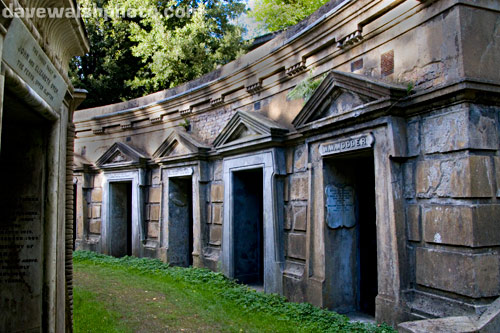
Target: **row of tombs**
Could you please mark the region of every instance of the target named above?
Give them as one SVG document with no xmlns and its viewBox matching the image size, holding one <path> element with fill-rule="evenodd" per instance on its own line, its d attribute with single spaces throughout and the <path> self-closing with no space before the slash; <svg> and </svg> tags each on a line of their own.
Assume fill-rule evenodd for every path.
<svg viewBox="0 0 500 333">
<path fill-rule="evenodd" d="M 400 108 L 396 102 L 407 93 L 404 87 L 390 86 L 362 76 L 331 71 L 292 123 L 299 135 L 287 136 L 289 129 L 255 111 L 236 111 L 209 147 L 183 127 L 173 127 L 163 132 L 163 141 L 151 154 L 134 147 L 133 140 L 114 142 L 93 164 L 80 154 L 76 156 L 74 186 L 76 197 L 75 237 L 76 248 L 96 251 L 119 257 L 127 255 L 158 258 L 173 265 L 206 267 L 251 285 L 261 285 L 266 292 L 282 294 L 292 301 L 307 302 L 343 313 L 360 312 L 375 316 L 377 320 L 392 323 L 423 318 L 468 314 L 484 309 L 499 293 L 498 234 L 486 231 L 496 230 L 495 221 L 500 211 L 495 203 L 498 190 L 498 158 L 489 154 L 474 154 L 474 145 L 481 145 L 481 151 L 496 151 L 498 144 L 498 107 L 442 100 L 437 112 L 425 115 L 412 113 L 412 104 L 405 100 L 404 108 L 409 116 L 393 116 Z M 442 129 L 454 127 L 458 116 L 469 131 L 455 131 L 443 138 Z M 342 103 L 342 127 L 337 124 L 339 107 L 335 103 Z M 480 224 L 486 229 L 474 229 Z"/>
</svg>

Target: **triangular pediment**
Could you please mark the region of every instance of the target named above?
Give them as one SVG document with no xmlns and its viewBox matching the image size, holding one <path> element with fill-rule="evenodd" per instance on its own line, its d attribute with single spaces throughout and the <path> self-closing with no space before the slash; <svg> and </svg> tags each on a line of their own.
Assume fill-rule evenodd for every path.
<svg viewBox="0 0 500 333">
<path fill-rule="evenodd" d="M 171 158 L 178 157 L 182 157 L 199 154 L 207 151 L 211 148 L 199 142 L 190 135 L 182 130 L 176 128 L 169 131 L 167 137 L 153 155 L 153 158 L 158 159 Z"/>
<path fill-rule="evenodd" d="M 237 111 L 215 139 L 213 145 L 217 148 L 241 144 L 248 144 L 251 142 L 258 142 L 262 140 L 268 139 L 272 140 L 281 138 L 284 134 L 288 132 L 288 129 L 276 122 L 257 112 Z"/>
<path fill-rule="evenodd" d="M 396 100 L 406 95 L 406 89 L 401 86 L 388 84 L 375 79 L 360 75 L 335 71 L 331 71 L 325 78 L 304 106 L 292 123 L 297 128 L 303 127 L 307 124 L 320 120 L 348 113 L 354 110 L 357 110 L 378 101 L 389 100 Z"/>
<path fill-rule="evenodd" d="M 115 167 L 122 166 L 133 165 L 144 162 L 148 159 L 147 156 L 138 150 L 124 143 L 118 142 L 114 144 L 97 160 L 96 165 L 99 167 Z"/>
<path fill-rule="evenodd" d="M 240 123 L 233 133 L 228 139 L 227 142 L 231 142 L 249 137 L 250 136 L 255 136 L 262 135 L 262 133 L 259 133 L 254 130 L 248 128 L 245 124 L 241 123 Z"/>
</svg>

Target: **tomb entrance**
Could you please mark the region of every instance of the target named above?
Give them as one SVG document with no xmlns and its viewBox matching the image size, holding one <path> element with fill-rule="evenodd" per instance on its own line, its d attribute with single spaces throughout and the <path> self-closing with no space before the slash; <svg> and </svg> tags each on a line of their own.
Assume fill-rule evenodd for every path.
<svg viewBox="0 0 500 333">
<path fill-rule="evenodd" d="M 172 265 L 186 267 L 193 265 L 193 212 L 192 177 L 171 177 L 168 181 L 168 233 L 169 237 L 168 254 L 168 262 Z"/>
<path fill-rule="evenodd" d="M 233 173 L 233 225 L 234 271 L 234 278 L 243 283 L 254 285 L 263 285 L 264 273 L 263 212 L 263 174 L 262 169 L 254 169 L 252 170 L 239 171 Z"/>
<path fill-rule="evenodd" d="M 354 155 L 332 158 L 328 158 L 323 161 L 326 235 L 325 239 L 326 267 L 327 284 L 329 289 L 330 305 L 334 310 L 343 313 L 361 312 L 373 316 L 375 315 L 375 299 L 377 295 L 377 252 L 374 161 L 372 153 L 368 151 Z"/>
<path fill-rule="evenodd" d="M 117 257 L 122 257 L 128 255 L 132 255 L 132 182 L 128 181 L 124 182 L 110 182 L 109 185 L 109 216 L 111 255 Z"/>
</svg>

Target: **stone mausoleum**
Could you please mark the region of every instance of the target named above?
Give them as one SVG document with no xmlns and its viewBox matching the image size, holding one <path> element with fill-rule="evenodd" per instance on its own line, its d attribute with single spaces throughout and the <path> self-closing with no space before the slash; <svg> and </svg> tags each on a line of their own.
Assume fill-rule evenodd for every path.
<svg viewBox="0 0 500 333">
<path fill-rule="evenodd" d="M 158 258 L 173 265 L 209 268 L 251 285 L 261 285 L 266 292 L 280 294 L 295 302 L 307 302 L 343 313 L 361 312 L 393 325 L 403 322 L 444 317 L 438 325 L 483 326 L 481 314 L 490 314 L 500 293 L 500 160 L 499 142 L 500 80 L 500 2 L 491 0 L 332 0 L 306 20 L 285 31 L 240 58 L 192 82 L 131 101 L 76 112 L 75 170 L 76 216 L 76 247 L 119 256 L 130 255 Z M 310 75 L 323 80 L 308 101 L 289 98 L 289 92 Z M 415 325 L 433 325 L 434 321 L 402 324 L 401 330 L 416 330 Z"/>
<path fill-rule="evenodd" d="M 73 220 L 72 177 L 74 127 L 71 123 L 73 112 L 86 96 L 83 92 L 74 89 L 67 75 L 69 62 L 73 56 L 86 54 L 89 47 L 83 24 L 74 14 L 78 11 L 74 0 L 41 0 L 37 1 L 17 0 L 0 0 L 0 56 L 1 60 L 0 81 L 0 197 L 0 332 L 72 332 L 72 237 Z M 48 9 L 64 13 L 59 17 L 48 17 Z"/>
</svg>

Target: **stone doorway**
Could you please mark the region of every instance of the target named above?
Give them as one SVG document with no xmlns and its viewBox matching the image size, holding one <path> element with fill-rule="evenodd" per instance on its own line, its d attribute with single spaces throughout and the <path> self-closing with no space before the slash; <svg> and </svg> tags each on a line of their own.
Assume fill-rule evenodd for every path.
<svg viewBox="0 0 500 333">
<path fill-rule="evenodd" d="M 323 161 L 326 235 L 325 239 L 326 255 L 326 278 L 329 302 L 329 307 L 341 313 L 353 313 L 360 312 L 371 316 L 375 316 L 375 299 L 377 295 L 377 252 L 374 161 L 372 151 L 354 155 L 327 159 Z"/>
<path fill-rule="evenodd" d="M 233 224 L 234 270 L 234 278 L 243 283 L 259 286 L 264 284 L 264 257 L 263 224 L 263 173 L 262 169 L 248 170 L 233 172 Z"/>
<path fill-rule="evenodd" d="M 111 255 L 117 257 L 122 257 L 126 255 L 131 256 L 132 254 L 132 182 L 128 181 L 124 182 L 109 182 L 109 200 L 110 252 Z"/>
<path fill-rule="evenodd" d="M 169 236 L 168 257 L 168 262 L 172 265 L 184 267 L 193 266 L 193 212 L 192 177 L 171 177 L 169 180 L 168 189 L 169 193 L 168 198 L 168 232 Z"/>
</svg>

